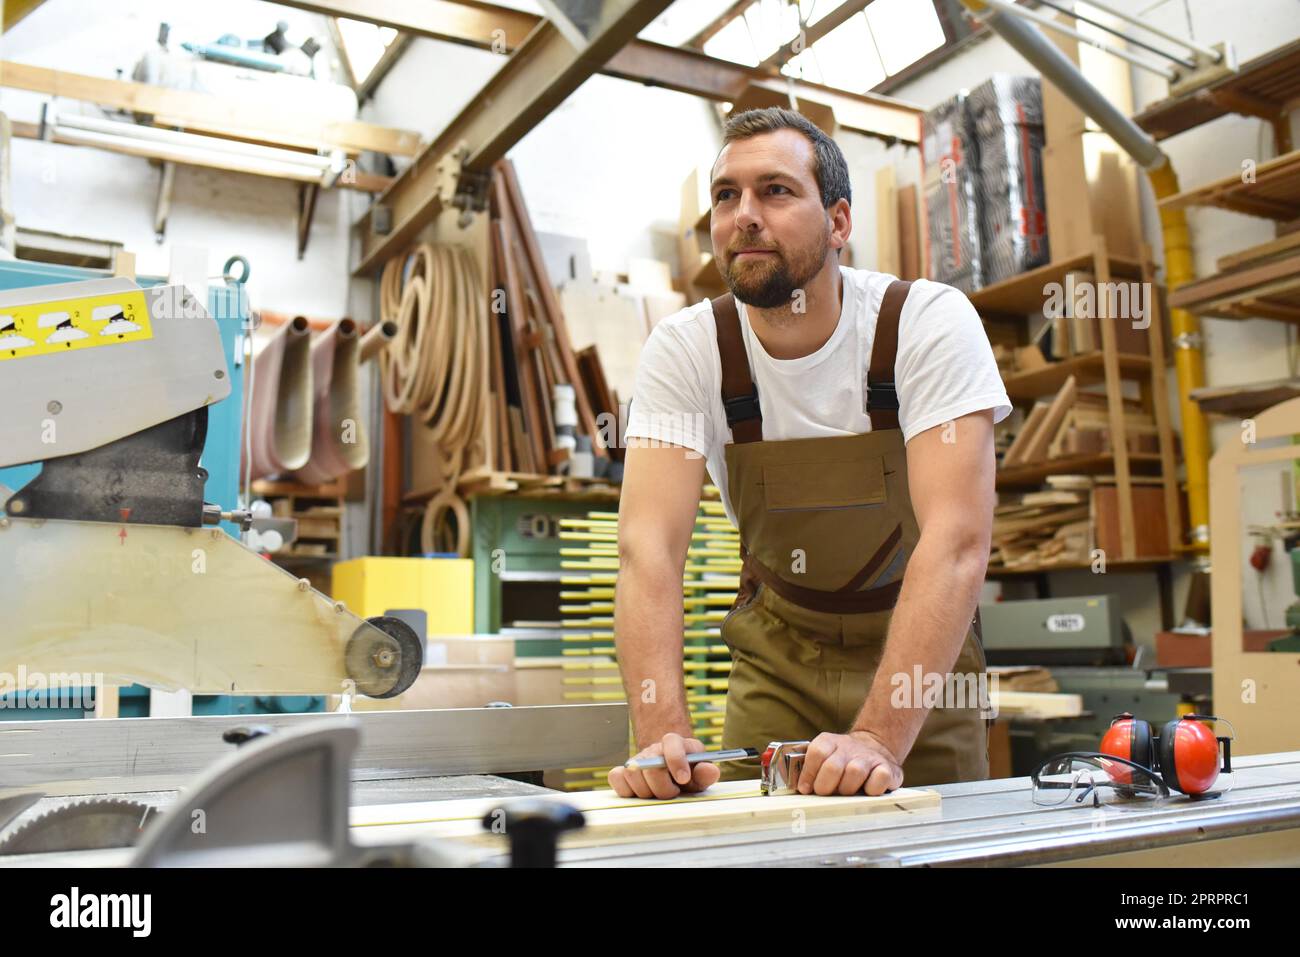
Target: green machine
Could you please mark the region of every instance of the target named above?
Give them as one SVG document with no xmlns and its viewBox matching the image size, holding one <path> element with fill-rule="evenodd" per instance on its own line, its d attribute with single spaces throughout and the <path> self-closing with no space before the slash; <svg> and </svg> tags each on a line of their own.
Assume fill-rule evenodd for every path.
<svg viewBox="0 0 1300 957">
<path fill-rule="evenodd" d="M 562 653 L 560 599 L 562 585 L 560 519 L 585 517 L 589 512 L 609 507 L 607 502 L 599 500 L 572 500 L 555 497 L 493 496 L 480 495 L 471 499 L 472 551 L 474 562 L 474 624 L 476 632 L 509 634 L 517 638 L 516 653 L 519 657 L 558 656 Z"/>
</svg>

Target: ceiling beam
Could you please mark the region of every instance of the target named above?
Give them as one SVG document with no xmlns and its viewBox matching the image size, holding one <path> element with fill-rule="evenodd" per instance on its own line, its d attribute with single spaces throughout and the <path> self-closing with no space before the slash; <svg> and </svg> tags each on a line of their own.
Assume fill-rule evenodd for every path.
<svg viewBox="0 0 1300 957">
<path fill-rule="evenodd" d="M 761 70 L 779 70 L 787 61 L 808 48 L 823 37 L 863 10 L 873 0 L 846 0 L 841 5 L 812 25 L 800 31 L 765 60 L 758 65 Z"/>
<path fill-rule="evenodd" d="M 45 0 L 3 0 L 3 31 L 7 32 L 28 15 L 45 2 Z"/>
<path fill-rule="evenodd" d="M 633 39 L 600 68 L 599 72 L 635 82 L 677 91 L 719 102 L 734 102 L 748 85 L 778 83 L 798 99 L 819 102 L 834 108 L 838 125 L 865 134 L 908 143 L 919 142 L 919 107 L 877 94 L 856 94 L 802 81 L 791 81 L 775 69 L 765 70 L 710 57 L 697 50 Z M 450 0 L 275 0 L 282 5 L 389 26 L 412 35 L 507 53 L 517 48 L 542 19 L 534 15 L 481 2 L 468 7 Z"/>
<path fill-rule="evenodd" d="M 361 250 L 356 273 L 369 273 L 405 247 L 444 207 L 478 182 L 485 183 L 490 167 L 668 6 L 672 0 L 604 0 L 600 20 L 592 29 L 586 46 L 578 50 L 552 23 L 542 20 L 485 86 L 393 183 L 356 225 Z"/>
<path fill-rule="evenodd" d="M 699 31 L 683 45 L 695 49 L 702 49 L 705 43 L 718 33 L 734 20 L 741 16 L 755 0 L 737 0 L 730 7 Z"/>
<path fill-rule="evenodd" d="M 455 0 L 271 0 L 279 5 L 324 15 L 351 19 L 424 37 L 468 44 L 487 49 L 492 48 L 494 40 L 504 43 L 508 51 L 520 45 L 542 18 L 534 14 L 486 3 L 469 4 Z"/>
<path fill-rule="evenodd" d="M 252 97 L 237 98 L 174 89 L 148 84 L 90 76 L 0 60 L 0 86 L 93 103 L 120 110 L 151 115 L 156 124 L 291 147 L 324 150 L 340 149 L 352 154 L 367 150 L 406 156 L 415 156 L 420 150 L 420 136 L 414 132 L 351 120 L 341 121 L 268 108 Z"/>
</svg>

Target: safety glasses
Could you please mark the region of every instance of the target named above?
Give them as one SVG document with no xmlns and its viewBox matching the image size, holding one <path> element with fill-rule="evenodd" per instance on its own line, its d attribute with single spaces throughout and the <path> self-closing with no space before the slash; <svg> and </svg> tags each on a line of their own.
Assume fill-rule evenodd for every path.
<svg viewBox="0 0 1300 957">
<path fill-rule="evenodd" d="M 1170 790 L 1158 774 L 1134 762 L 1097 752 L 1068 752 L 1046 759 L 1031 774 L 1033 803 L 1043 806 L 1084 806 L 1099 807 L 1105 804 L 1136 803 L 1153 804 L 1169 799 Z"/>
</svg>

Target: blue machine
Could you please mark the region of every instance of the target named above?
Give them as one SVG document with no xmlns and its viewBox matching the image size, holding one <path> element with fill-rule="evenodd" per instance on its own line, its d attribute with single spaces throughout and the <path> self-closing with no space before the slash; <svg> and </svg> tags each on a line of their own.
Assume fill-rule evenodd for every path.
<svg viewBox="0 0 1300 957">
<path fill-rule="evenodd" d="M 240 257 L 230 257 L 223 271 L 230 278 L 225 286 L 209 287 L 208 310 L 218 323 L 232 391 L 227 399 L 209 407 L 208 429 L 201 465 L 207 472 L 204 497 L 228 510 L 238 506 L 241 452 L 243 381 L 243 339 L 249 318 L 248 301 L 242 285 L 248 278 L 248 263 Z M 195 695 L 193 701 L 193 714 L 244 714 L 324 711 L 324 696 Z M 23 261 L 0 261 L 0 290 L 4 290 L 106 278 L 107 271 Z M 0 695 L 0 719 L 28 720 L 83 717 L 83 708 L 51 708 L 32 698 L 37 692 L 25 692 L 21 702 L 18 694 Z M 149 715 L 149 689 L 138 684 L 119 689 L 119 712 L 122 717 Z M 42 470 L 40 464 L 0 469 L 0 483 L 13 490 L 23 487 Z M 165 283 L 164 277 L 137 277 L 138 284 L 147 287 Z M 236 526 L 224 521 L 220 527 L 233 537 L 239 537 Z M 242 274 L 236 276 L 230 271 L 237 262 L 243 265 Z M 94 690 L 85 688 L 84 699 L 90 700 Z"/>
</svg>

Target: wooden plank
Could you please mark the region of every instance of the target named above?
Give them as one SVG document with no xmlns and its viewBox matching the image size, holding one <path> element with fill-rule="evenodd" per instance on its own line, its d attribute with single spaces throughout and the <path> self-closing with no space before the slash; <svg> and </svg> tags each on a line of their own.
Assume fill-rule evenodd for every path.
<svg viewBox="0 0 1300 957">
<path fill-rule="evenodd" d="M 420 136 L 415 132 L 356 121 L 342 121 L 296 112 L 288 113 L 266 108 L 254 97 L 237 98 L 173 89 L 147 84 L 84 75 L 0 60 L 0 86 L 93 103 L 135 113 L 152 114 L 155 123 L 286 146 L 319 149 L 342 149 L 353 154 L 368 150 L 412 157 L 420 151 Z"/>
<path fill-rule="evenodd" d="M 504 160 L 498 165 L 505 193 L 510 205 L 527 262 L 536 280 L 546 320 L 554 331 L 556 344 L 567 380 L 571 383 L 580 383 L 580 375 L 571 342 L 557 296 L 548 275 L 512 164 L 509 160 Z M 578 388 L 576 399 L 580 427 L 594 439 L 597 433 L 595 418 L 583 391 Z M 605 457 L 608 452 L 597 447 L 592 450 L 597 457 Z"/>
<path fill-rule="evenodd" d="M 1010 715 L 1045 718 L 1076 717 L 1083 714 L 1083 703 L 1082 696 L 1078 694 L 1068 694 L 1003 690 L 999 688 L 990 693 L 990 703 L 999 715 Z"/>
<path fill-rule="evenodd" d="M 1114 468 L 1114 459 L 1110 453 L 1098 454 L 1087 454 L 1000 469 L 995 477 L 998 489 L 1031 486 L 1037 486 L 1050 477 L 1078 474 L 1099 474 L 1112 472 Z M 1128 453 L 1131 468 L 1141 468 L 1147 472 L 1158 472 L 1160 465 L 1159 453 Z"/>
<path fill-rule="evenodd" d="M 535 472 L 545 468 L 546 456 L 535 404 L 538 396 L 538 385 L 534 378 L 535 368 L 530 355 L 532 346 L 524 329 L 523 296 L 504 221 L 499 218 L 493 222 L 499 273 L 507 291 L 507 316 L 509 320 L 511 351 L 510 358 L 514 366 L 518 385 L 520 425 L 527 448 L 523 464 L 528 471 Z"/>
<path fill-rule="evenodd" d="M 1023 454 L 1037 431 L 1047 413 L 1050 403 L 1044 402 L 1037 402 L 1030 411 L 1017 435 L 1003 457 L 1002 464 L 1003 469 L 1020 464 L 1023 459 Z"/>
<path fill-rule="evenodd" d="M 1077 382 L 1072 374 L 1067 379 L 1049 406 L 1040 424 L 1024 449 L 1023 455 L 1020 461 L 1024 464 L 1034 463 L 1046 458 L 1048 446 L 1055 437 L 1067 412 L 1074 403 L 1077 392 Z"/>
<path fill-rule="evenodd" d="M 1183 535 L 1173 431 L 1166 377 L 1164 350 L 1164 319 L 1160 296 L 1155 296 L 1150 306 L 1151 324 L 1147 331 L 1150 350 L 1150 390 L 1152 398 L 1152 413 L 1156 424 L 1159 446 L 1169 552 L 1173 554 L 1181 547 Z M 1154 289 L 1154 272 L 1150 247 L 1143 244 L 1143 279 Z"/>
<path fill-rule="evenodd" d="M 1288 378 L 1232 386 L 1200 388 L 1192 391 L 1189 396 L 1199 404 L 1203 412 L 1237 416 L 1252 417 L 1264 409 L 1300 395 L 1300 378 Z"/>
<path fill-rule="evenodd" d="M 919 209 L 918 190 L 914 183 L 897 190 L 898 203 L 899 241 L 900 254 L 898 275 L 900 279 L 912 280 L 922 278 L 921 263 L 921 248 L 919 232 Z"/>
<path fill-rule="evenodd" d="M 1044 363 L 1042 367 L 1023 372 L 1012 373 L 1003 379 L 1009 397 L 1014 401 L 1026 400 L 1054 394 L 1061 388 L 1067 378 L 1074 377 L 1080 386 L 1105 381 L 1104 357 L 1101 350 L 1053 363 Z M 1120 354 L 1120 368 L 1126 379 L 1149 375 L 1151 369 L 1151 358 L 1144 356 Z"/>
<path fill-rule="evenodd" d="M 614 840 L 632 840 L 678 833 L 695 837 L 765 828 L 788 829 L 795 816 L 808 823 L 934 810 L 942 801 L 937 791 L 902 787 L 893 793 L 874 797 L 798 795 L 761 796 L 757 780 L 720 782 L 704 793 L 666 801 L 620 798 L 608 789 L 528 799 L 569 805 L 583 812 L 587 826 L 561 837 L 562 845 L 575 846 Z M 361 806 L 350 809 L 352 830 L 364 830 L 366 842 L 419 835 L 467 840 L 474 843 L 502 843 L 502 836 L 485 831 L 482 820 L 509 802 L 498 798 Z"/>
<path fill-rule="evenodd" d="M 874 178 L 876 214 L 876 262 L 873 268 L 882 273 L 898 276 L 900 272 L 899 230 L 898 207 L 895 188 L 895 172 L 892 166 L 886 165 L 877 170 Z"/>
<path fill-rule="evenodd" d="M 1111 446 L 1120 499 L 1121 558 L 1132 559 L 1136 557 L 1135 547 L 1136 543 L 1129 449 L 1122 380 L 1119 373 L 1118 342 L 1116 323 L 1130 317 L 1109 316 L 1109 302 L 1103 298 L 1098 304 L 1106 378 L 1105 383 L 1110 425 Z M 1109 288 L 1111 278 L 1105 237 L 1098 235 L 1094 237 L 1095 273 L 1101 288 Z"/>
<path fill-rule="evenodd" d="M 1253 265 L 1300 247 L 1300 231 L 1295 231 L 1258 245 L 1218 258 L 1216 265 L 1219 272 L 1226 272 L 1244 265 Z"/>
<path fill-rule="evenodd" d="M 980 313 L 1001 313 L 1011 315 L 1042 314 L 1045 297 L 1044 288 L 1051 283 L 1063 284 L 1067 273 L 1093 269 L 1094 254 L 1088 253 L 1059 261 L 1055 261 L 980 289 L 969 295 L 969 299 Z M 1110 259 L 1111 273 L 1130 278 L 1138 278 L 1141 274 L 1141 263 L 1135 259 L 1115 256 Z"/>
<path fill-rule="evenodd" d="M 1203 303 L 1229 296 L 1235 296 L 1281 280 L 1288 280 L 1300 272 L 1300 253 L 1244 269 L 1215 275 L 1183 285 L 1169 295 L 1171 308 L 1195 308 L 1196 304 Z"/>
<path fill-rule="evenodd" d="M 1294 220 L 1300 212 L 1300 151 L 1292 151 L 1256 166 L 1252 180 L 1246 183 L 1240 172 L 1199 187 L 1164 198 L 1157 203 L 1162 210 L 1182 209 L 1192 206 L 1215 206 L 1262 217 L 1283 220 Z"/>
</svg>

